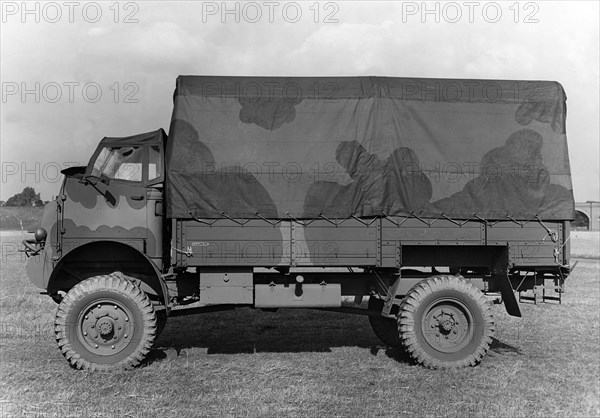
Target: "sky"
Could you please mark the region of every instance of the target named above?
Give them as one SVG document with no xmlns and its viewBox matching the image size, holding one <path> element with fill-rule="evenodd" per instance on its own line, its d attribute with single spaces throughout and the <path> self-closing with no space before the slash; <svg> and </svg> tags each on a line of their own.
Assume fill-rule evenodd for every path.
<svg viewBox="0 0 600 418">
<path fill-rule="evenodd" d="M 595 1 L 463 2 L 285 1 L 230 2 L 178 1 L 41 2 L 1 1 L 2 17 L 0 32 L 0 75 L 2 90 L 0 114 L 0 157 L 2 164 L 0 199 L 4 200 L 32 185 L 45 201 L 56 195 L 62 179 L 61 168 L 86 164 L 100 139 L 106 136 L 126 136 L 162 128 L 168 130 L 172 109 L 172 96 L 177 75 L 318 76 L 373 76 L 537 80 L 553 80 L 562 83 L 567 95 L 567 132 L 575 201 L 600 200 L 600 110 L 599 3 Z"/>
</svg>

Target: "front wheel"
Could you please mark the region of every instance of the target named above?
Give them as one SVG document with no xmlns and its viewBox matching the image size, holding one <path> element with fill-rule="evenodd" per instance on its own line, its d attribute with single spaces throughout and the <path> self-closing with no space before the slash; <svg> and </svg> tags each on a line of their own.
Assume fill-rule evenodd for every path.
<svg viewBox="0 0 600 418">
<path fill-rule="evenodd" d="M 400 339 L 404 348 L 416 362 L 430 368 L 457 368 L 477 365 L 489 349 L 495 329 L 490 305 L 481 291 L 460 277 L 448 275 L 432 277 L 417 284 L 408 293 L 401 304 L 398 324 Z"/>
<path fill-rule="evenodd" d="M 157 318 L 151 302 L 146 294 L 135 284 L 124 278 L 117 272 L 109 275 L 92 277 L 79 283 L 71 289 L 63 299 L 57 310 L 55 322 L 55 332 L 58 345 L 62 353 L 72 366 L 85 370 L 113 371 L 129 369 L 139 365 L 148 353 L 154 341 L 157 330 Z"/>
</svg>

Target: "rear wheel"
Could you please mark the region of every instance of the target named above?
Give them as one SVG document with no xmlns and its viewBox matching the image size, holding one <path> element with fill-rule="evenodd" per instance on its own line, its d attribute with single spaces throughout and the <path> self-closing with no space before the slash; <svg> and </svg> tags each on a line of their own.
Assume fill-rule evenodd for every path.
<svg viewBox="0 0 600 418">
<path fill-rule="evenodd" d="M 381 316 L 369 316 L 369 321 L 372 329 L 376 336 L 383 342 L 389 346 L 394 347 L 399 347 L 401 343 L 399 338 L 397 322 L 395 319 L 388 318 Z M 384 305 L 384 300 L 371 296 L 368 303 L 368 310 L 375 311 L 381 312 Z"/>
<path fill-rule="evenodd" d="M 457 368 L 477 365 L 489 349 L 495 329 L 490 305 L 483 294 L 471 284 L 457 276 L 444 275 L 432 277 L 417 284 L 408 293 L 401 304 L 398 319 L 398 325 L 401 343 L 412 358 L 418 363 L 430 368 Z"/>
<path fill-rule="evenodd" d="M 58 307 L 55 322 L 56 339 L 60 350 L 71 365 L 79 369 L 88 370 L 112 371 L 128 369 L 138 366 L 148 353 L 154 341 L 157 330 L 156 314 L 148 297 L 139 287 L 118 273 L 113 273 L 109 275 L 92 277 L 79 283 L 68 292 Z"/>
</svg>

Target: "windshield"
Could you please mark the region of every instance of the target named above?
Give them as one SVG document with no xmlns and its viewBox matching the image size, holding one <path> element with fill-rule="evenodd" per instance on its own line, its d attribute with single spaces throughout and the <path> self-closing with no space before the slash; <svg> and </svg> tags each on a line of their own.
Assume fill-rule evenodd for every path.
<svg viewBox="0 0 600 418">
<path fill-rule="evenodd" d="M 102 149 L 95 162 L 91 174 L 94 176 L 100 177 L 104 175 L 111 179 L 134 181 L 142 181 L 143 153 L 143 147 L 139 146 L 134 146 L 130 147 L 106 147 Z"/>
</svg>

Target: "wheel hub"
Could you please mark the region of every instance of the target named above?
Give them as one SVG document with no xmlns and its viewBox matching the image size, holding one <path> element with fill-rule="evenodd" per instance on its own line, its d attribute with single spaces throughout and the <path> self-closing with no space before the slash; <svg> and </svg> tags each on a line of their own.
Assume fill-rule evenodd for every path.
<svg viewBox="0 0 600 418">
<path fill-rule="evenodd" d="M 438 315 L 433 317 L 437 322 L 437 327 L 445 334 L 449 334 L 458 324 L 455 322 L 453 313 L 448 314 L 443 311 Z"/>
<path fill-rule="evenodd" d="M 431 305 L 427 310 L 423 318 L 424 332 L 425 339 L 430 346 L 437 351 L 444 353 L 451 353 L 458 352 L 469 343 L 473 329 L 473 324 L 467 309 L 458 301 L 454 300 L 439 300 Z"/>
<path fill-rule="evenodd" d="M 78 330 L 79 339 L 89 351 L 94 354 L 106 356 L 115 354 L 121 351 L 131 342 L 134 329 L 133 321 L 131 319 L 131 313 L 127 307 L 116 301 L 112 300 L 100 300 L 88 305 L 82 312 L 80 319 Z"/>
<path fill-rule="evenodd" d="M 113 328 L 112 321 L 106 318 L 102 318 L 97 322 L 97 326 L 96 326 L 99 332 L 104 338 L 113 332 Z"/>
</svg>

